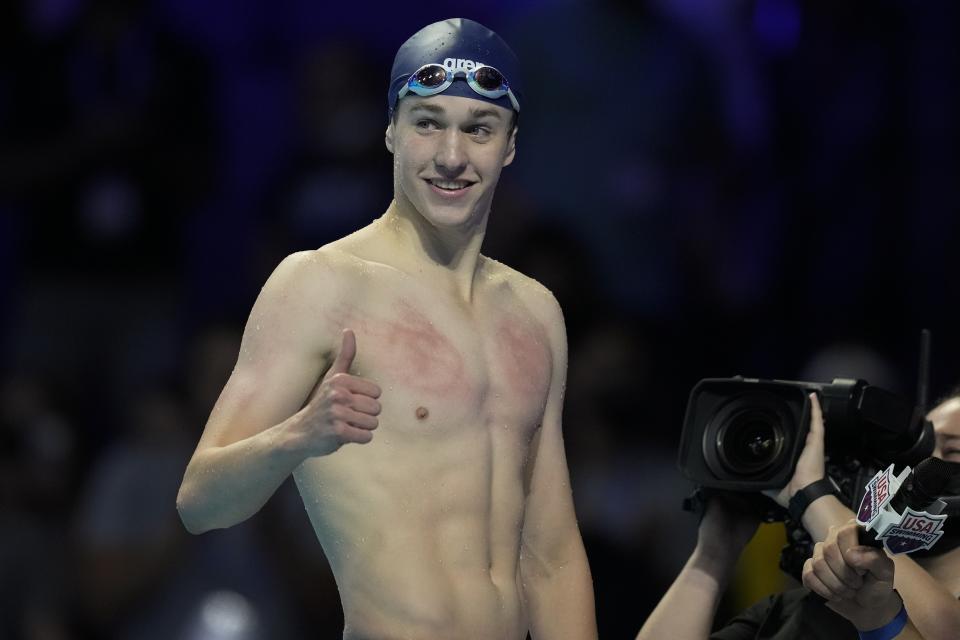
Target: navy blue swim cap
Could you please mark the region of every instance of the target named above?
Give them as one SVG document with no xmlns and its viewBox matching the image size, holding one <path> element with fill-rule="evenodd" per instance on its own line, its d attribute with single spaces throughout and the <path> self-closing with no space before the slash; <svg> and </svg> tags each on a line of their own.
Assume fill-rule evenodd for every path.
<svg viewBox="0 0 960 640">
<path fill-rule="evenodd" d="M 400 48 L 395 57 L 391 73 L 391 81 L 388 93 L 388 119 L 392 115 L 398 101 L 398 94 L 411 75 L 424 65 L 434 63 L 453 69 L 468 69 L 480 64 L 496 68 L 504 76 L 519 104 L 523 102 L 519 60 L 502 38 L 486 27 L 474 21 L 463 18 L 453 18 L 428 25 L 409 38 Z M 442 94 L 482 100 L 512 110 L 513 106 L 509 97 L 505 95 L 495 99 L 483 96 L 475 92 L 460 74 Z"/>
</svg>

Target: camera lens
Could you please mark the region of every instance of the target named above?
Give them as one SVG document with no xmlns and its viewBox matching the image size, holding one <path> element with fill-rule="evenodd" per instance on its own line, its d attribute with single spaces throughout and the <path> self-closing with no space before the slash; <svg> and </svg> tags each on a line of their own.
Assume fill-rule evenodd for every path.
<svg viewBox="0 0 960 640">
<path fill-rule="evenodd" d="M 734 414 L 718 429 L 716 437 L 716 448 L 719 460 L 728 472 L 739 475 L 752 475 L 762 472 L 778 462 L 784 449 L 785 431 L 777 415 L 760 409 L 749 409 Z"/>
</svg>

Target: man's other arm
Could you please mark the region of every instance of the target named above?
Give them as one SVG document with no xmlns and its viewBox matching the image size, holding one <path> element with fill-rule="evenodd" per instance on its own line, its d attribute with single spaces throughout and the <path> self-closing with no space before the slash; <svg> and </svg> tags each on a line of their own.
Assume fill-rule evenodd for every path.
<svg viewBox="0 0 960 640">
<path fill-rule="evenodd" d="M 337 281 L 331 265 L 316 252 L 291 255 L 279 265 L 262 289 L 246 326 L 237 363 L 209 418 L 197 448 L 188 465 L 177 499 L 177 508 L 186 528 L 193 533 L 229 527 L 246 519 L 258 511 L 290 473 L 308 457 L 330 453 L 346 442 L 368 442 L 380 407 L 373 398 L 380 394 L 375 384 L 346 374 L 357 346 L 352 332 L 344 332 L 336 361 L 321 380 L 334 351 L 339 327 L 325 326 L 323 309 L 336 295 Z M 367 412 L 362 417 L 355 408 Z M 337 417 L 350 417 L 350 423 Z"/>
<path fill-rule="evenodd" d="M 544 304 L 553 357 L 553 371 L 541 428 L 532 441 L 528 490 L 521 542 L 520 568 L 531 633 L 534 640 L 573 639 L 597 639 L 597 633 L 592 580 L 585 551 L 576 520 L 561 430 L 561 418 L 567 361 L 566 335 L 561 310 L 552 295 L 546 294 L 547 300 Z"/>
</svg>

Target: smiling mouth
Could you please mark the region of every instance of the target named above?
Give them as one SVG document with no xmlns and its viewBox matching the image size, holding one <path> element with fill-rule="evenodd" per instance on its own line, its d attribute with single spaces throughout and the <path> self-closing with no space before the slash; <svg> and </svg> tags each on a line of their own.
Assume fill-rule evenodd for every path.
<svg viewBox="0 0 960 640">
<path fill-rule="evenodd" d="M 474 184 L 475 183 L 465 180 L 454 180 L 432 179 L 426 179 L 426 182 L 431 185 L 434 189 L 451 194 L 461 193 Z"/>
</svg>

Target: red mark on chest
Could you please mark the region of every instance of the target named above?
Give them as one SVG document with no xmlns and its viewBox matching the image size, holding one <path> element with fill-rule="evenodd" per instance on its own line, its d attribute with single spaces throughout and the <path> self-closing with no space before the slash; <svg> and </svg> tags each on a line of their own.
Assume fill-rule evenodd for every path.
<svg viewBox="0 0 960 640">
<path fill-rule="evenodd" d="M 497 333 L 497 344 L 498 364 L 506 378 L 509 387 L 521 393 L 531 395 L 545 395 L 551 373 L 551 360 L 545 332 L 543 327 L 517 315 L 504 317 L 499 323 Z"/>
<path fill-rule="evenodd" d="M 396 304 L 397 317 L 384 325 L 384 337 L 390 345 L 398 370 L 404 372 L 404 380 L 411 386 L 427 392 L 446 393 L 463 386 L 465 371 L 463 356 L 445 334 L 436 329 L 427 316 L 406 302 L 401 301 Z"/>
<path fill-rule="evenodd" d="M 464 388 L 466 378 L 464 358 L 451 340 L 441 331 L 436 328 L 430 318 L 411 304 L 401 300 L 392 304 L 391 313 L 388 317 L 358 309 L 340 308 L 327 311 L 328 320 L 336 326 L 348 327 L 358 329 L 358 355 L 363 355 L 374 376 L 397 377 L 404 387 L 417 391 L 445 395 Z"/>
</svg>

